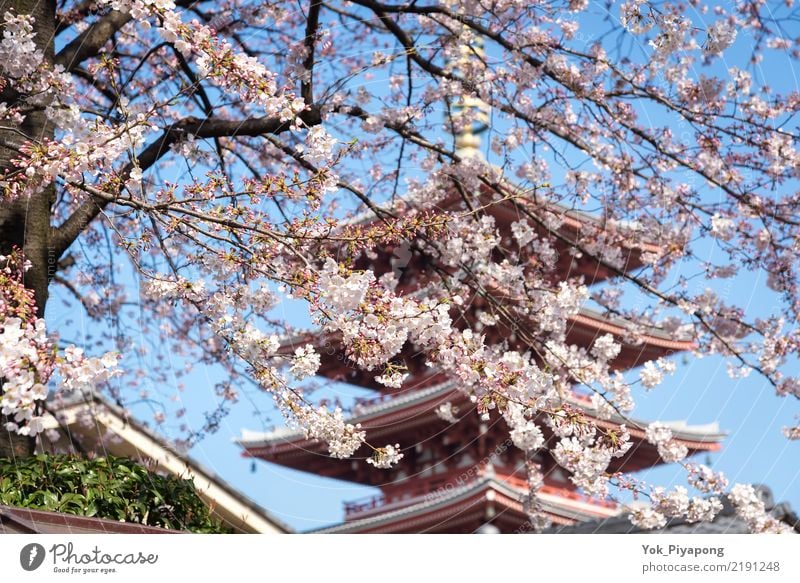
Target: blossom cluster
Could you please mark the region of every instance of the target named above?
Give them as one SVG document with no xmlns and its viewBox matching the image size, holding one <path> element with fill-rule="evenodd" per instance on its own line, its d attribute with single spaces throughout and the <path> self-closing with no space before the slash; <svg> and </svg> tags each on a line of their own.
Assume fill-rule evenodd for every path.
<svg viewBox="0 0 800 583">
<path fill-rule="evenodd" d="M 0 402 L 2 414 L 14 420 L 6 423 L 6 430 L 15 431 L 24 435 L 35 435 L 43 430 L 45 424 L 39 413 L 39 405 L 47 398 L 48 391 L 46 384 L 52 369 L 49 344 L 43 320 L 38 320 L 32 326 L 17 318 L 6 318 L 2 323 L 2 333 L 0 333 L 0 372 L 3 378 L 2 396 Z"/>
<path fill-rule="evenodd" d="M 346 422 L 341 409 L 337 407 L 332 412 L 321 406 L 315 409 L 305 406 L 293 410 L 294 416 L 309 437 L 320 440 L 327 444 L 331 456 L 338 458 L 348 458 L 364 443 L 365 433 L 359 424 L 354 425 Z M 391 463 L 403 456 L 394 450 L 385 454 L 387 463 Z"/>
<path fill-rule="evenodd" d="M 29 436 L 35 436 L 44 431 L 43 404 L 48 396 L 48 383 L 55 370 L 60 378 L 60 394 L 67 394 L 78 391 L 90 393 L 120 372 L 116 367 L 118 358 L 117 353 L 108 353 L 100 357 L 86 357 L 81 349 L 72 345 L 66 346 L 62 354 L 58 354 L 54 339 L 48 336 L 44 319 L 36 317 L 33 297 L 23 284 L 23 275 L 31 263 L 24 261 L 21 250 L 15 249 L 7 256 L 0 256 L 0 263 L 5 264 L 0 273 L 0 369 L 2 384 L 0 391 L 0 413 L 8 419 L 5 425 L 7 431 Z"/>
<path fill-rule="evenodd" d="M 662 383 L 665 374 L 672 374 L 676 370 L 676 366 L 674 362 L 660 358 L 655 361 L 649 361 L 645 363 L 640 373 L 640 379 L 644 388 L 651 389 Z"/>
<path fill-rule="evenodd" d="M 715 472 L 707 466 L 700 464 L 686 464 L 686 468 L 689 473 L 688 481 L 692 486 L 705 493 L 714 493 L 721 494 L 728 488 L 728 481 L 722 472 Z"/>
<path fill-rule="evenodd" d="M 570 480 L 577 486 L 592 495 L 603 497 L 607 496 L 609 492 L 609 475 L 607 469 L 612 460 L 624 456 L 632 446 L 627 428 L 623 425 L 617 430 L 607 430 L 597 436 L 594 429 L 584 430 L 571 436 L 566 436 L 563 425 L 560 433 L 561 437 L 555 448 L 551 449 L 551 453 L 558 464 L 571 472 Z"/>
<path fill-rule="evenodd" d="M 659 454 L 664 461 L 669 462 L 675 462 L 680 461 L 685 458 L 688 453 L 688 448 L 684 445 L 673 439 L 673 434 L 671 429 L 663 423 L 658 422 L 654 422 L 647 427 L 646 434 L 647 441 L 657 447 Z"/>
<path fill-rule="evenodd" d="M 43 60 L 43 55 L 33 41 L 35 34 L 33 28 L 33 18 L 28 15 L 16 14 L 6 11 L 3 16 L 3 32 L 0 44 L 0 66 L 5 76 L 15 79 L 20 79 L 30 75 L 34 72 Z"/>
<path fill-rule="evenodd" d="M 375 449 L 372 456 L 367 459 L 367 463 L 379 469 L 387 469 L 395 466 L 404 456 L 404 454 L 400 452 L 400 444 L 395 444 L 393 445 L 388 445 Z"/>
<path fill-rule="evenodd" d="M 538 494 L 541 489 L 544 485 L 544 476 L 539 465 L 532 461 L 527 461 L 526 464 L 528 488 L 528 493 L 523 499 L 523 508 L 528 518 L 527 525 L 535 532 L 539 532 L 550 526 L 551 521 Z"/>
<path fill-rule="evenodd" d="M 456 416 L 458 412 L 458 408 L 453 405 L 453 403 L 448 401 L 439 405 L 435 410 L 436 415 L 442 420 L 452 424 L 457 422 L 459 420 Z"/>
<path fill-rule="evenodd" d="M 298 381 L 307 377 L 315 375 L 321 364 L 320 357 L 311 345 L 307 344 L 306 346 L 296 348 L 290 371 Z"/>
<path fill-rule="evenodd" d="M 509 403 L 504 413 L 505 418 L 511 428 L 510 433 L 510 437 L 515 446 L 522 450 L 527 452 L 534 451 L 540 448 L 544 445 L 545 441 L 544 435 L 538 425 L 533 421 L 525 417 L 525 409 L 516 403 Z"/>
<path fill-rule="evenodd" d="M 760 497 L 753 486 L 745 484 L 735 484 L 729 492 L 728 497 L 735 509 L 737 516 L 746 522 L 751 532 L 756 533 L 790 533 L 794 530 L 787 524 L 776 519 L 767 513 L 764 502 Z"/>
<path fill-rule="evenodd" d="M 649 41 L 649 45 L 655 50 L 654 60 L 662 61 L 674 53 L 687 48 L 693 48 L 692 44 L 687 42 L 686 37 L 692 23 L 685 15 L 664 13 L 651 6 L 647 0 L 629 0 L 620 5 L 620 22 L 631 34 L 642 35 L 655 28 L 656 32 L 655 38 Z M 735 18 L 719 19 L 706 28 L 707 38 L 703 48 L 704 52 L 709 55 L 720 55 L 734 43 L 737 35 Z"/>
<path fill-rule="evenodd" d="M 650 530 L 664 527 L 669 519 L 684 519 L 689 523 L 713 521 L 723 508 L 721 500 L 714 496 L 706 498 L 698 497 L 689 497 L 687 488 L 681 486 L 677 486 L 668 491 L 662 487 L 653 487 L 649 495 L 651 503 L 647 505 L 641 505 L 632 509 L 629 515 L 632 524 L 646 530 Z"/>
</svg>

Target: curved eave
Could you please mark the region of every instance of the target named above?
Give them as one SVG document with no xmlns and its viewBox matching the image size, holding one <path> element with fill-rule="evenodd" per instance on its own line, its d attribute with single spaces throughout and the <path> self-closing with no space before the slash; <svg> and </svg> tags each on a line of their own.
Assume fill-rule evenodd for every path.
<svg viewBox="0 0 800 583">
<path fill-rule="evenodd" d="M 629 332 L 624 322 L 610 319 L 588 309 L 582 309 L 579 313 L 569 318 L 570 322 L 576 326 L 592 332 L 597 336 L 609 333 L 623 339 Z M 655 326 L 647 326 L 641 337 L 641 345 L 658 349 L 670 353 L 693 350 L 697 345 L 691 340 L 674 338 L 666 331 Z M 627 347 L 634 348 L 638 345 L 626 344 Z"/>
<path fill-rule="evenodd" d="M 566 241 L 557 240 L 559 255 L 568 255 L 567 249 L 575 245 L 583 231 L 591 230 L 590 235 L 601 232 L 618 234 L 622 236 L 620 248 L 624 251 L 621 263 L 615 268 L 606 266 L 592 257 L 584 255 L 581 260 L 574 260 L 577 270 L 571 268 L 570 273 L 587 276 L 587 283 L 597 283 L 616 274 L 616 269 L 624 273 L 643 266 L 641 257 L 642 253 L 654 253 L 659 254 L 663 251 L 662 247 L 654 242 L 643 240 L 640 233 L 625 231 L 612 225 L 605 225 L 596 217 L 589 214 L 552 203 L 531 203 L 523 197 L 516 202 L 521 206 L 527 206 L 530 214 L 536 215 L 541 213 L 541 209 L 559 218 L 561 225 L 554 231 Z M 523 219 L 525 215 L 511 201 L 487 206 L 486 211 L 502 224 L 506 224 Z M 542 233 L 545 229 L 537 224 L 537 232 Z M 483 204 L 489 204 L 488 200 Z"/>
<path fill-rule="evenodd" d="M 528 493 L 493 477 L 485 477 L 464 486 L 451 489 L 434 496 L 423 497 L 417 502 L 412 501 L 400 508 L 378 512 L 368 517 L 351 519 L 341 524 L 314 531 L 321 533 L 383 533 L 445 531 L 473 520 L 482 521 L 489 507 L 507 523 L 523 525 L 528 519 L 520 499 Z M 581 521 L 613 516 L 617 513 L 616 508 L 575 501 L 550 494 L 543 494 L 538 498 L 544 511 L 554 523 L 566 525 Z"/>
<path fill-rule="evenodd" d="M 467 403 L 467 396 L 455 388 L 451 380 L 428 388 L 409 392 L 396 398 L 386 400 L 364 408 L 361 413 L 348 419 L 348 423 L 360 423 L 372 438 L 380 438 L 391 442 L 400 440 L 402 434 L 416 427 L 443 423 L 435 414 L 436 405 L 450 401 L 455 404 Z M 327 457 L 325 445 L 318 441 L 307 439 L 301 431 L 286 428 L 267 434 L 243 431 L 243 437 L 236 442 L 244 449 L 243 456 L 254 457 L 300 469 L 305 465 L 304 459 Z M 673 430 L 674 439 L 688 448 L 692 454 L 701 451 L 718 451 L 725 436 L 715 423 L 701 426 L 690 426 L 681 421 L 668 424 Z M 627 421 L 616 415 L 607 420 L 599 418 L 588 400 L 577 398 L 571 399 L 572 404 L 582 409 L 598 426 L 611 429 L 617 428 L 624 423 L 632 438 L 644 445 L 647 423 L 636 419 Z"/>
<path fill-rule="evenodd" d="M 611 225 L 594 215 L 555 202 L 541 201 L 533 202 L 514 185 L 506 185 L 517 192 L 518 196 L 517 201 L 519 205 L 527 206 L 532 214 L 539 212 L 542 208 L 554 215 L 558 215 L 562 222 L 562 226 L 576 233 L 589 224 L 593 229 L 608 232 L 617 232 L 624 235 L 627 242 L 634 238 L 638 239 L 635 244 L 628 243 L 626 247 L 630 249 L 640 249 L 647 252 L 660 252 L 663 248 L 655 242 L 644 239 L 641 232 L 634 232 L 631 228 L 624 229 L 619 226 Z M 513 211 L 515 217 L 519 215 L 512 203 L 506 203 L 499 205 L 493 205 L 504 210 L 509 209 Z M 488 186 L 484 186 L 483 196 L 493 196 L 493 192 Z"/>
<path fill-rule="evenodd" d="M 397 427 L 400 422 L 404 429 L 412 426 L 431 423 L 435 418 L 434 410 L 437 405 L 452 399 L 465 399 L 464 395 L 455 389 L 452 382 L 448 381 L 423 389 L 408 392 L 404 395 L 363 408 L 361 413 L 347 419 L 347 423 L 360 424 L 367 431 L 377 428 Z M 325 448 L 324 444 L 316 440 L 306 438 L 302 431 L 289 428 L 283 428 L 266 434 L 243 430 L 243 437 L 235 442 L 244 448 L 246 457 L 257 457 L 304 453 L 314 455 L 321 455 Z"/>
<path fill-rule="evenodd" d="M 591 346 L 597 338 L 606 334 L 611 334 L 623 345 L 620 354 L 612 364 L 613 368 L 622 370 L 640 365 L 647 361 L 679 352 L 695 350 L 696 345 L 692 340 L 674 338 L 666 331 L 654 326 L 647 326 L 640 335 L 640 343 L 625 342 L 629 332 L 624 321 L 610 319 L 588 309 L 583 309 L 577 314 L 570 317 L 566 337 L 567 343 L 587 347 Z M 341 346 L 341 336 L 335 333 L 315 332 L 306 332 L 283 339 L 279 351 L 283 355 L 292 354 L 297 347 L 312 344 L 321 357 L 321 365 L 318 375 L 331 379 L 381 391 L 387 389 L 374 381 L 375 373 L 359 369 L 345 355 Z"/>
<path fill-rule="evenodd" d="M 574 237 L 587 227 L 595 231 L 619 233 L 624 236 L 625 248 L 636 253 L 636 258 L 630 257 L 624 268 L 631 269 L 640 266 L 639 256 L 641 252 L 659 252 L 664 249 L 655 242 L 643 239 L 642 234 L 628 229 L 624 230 L 618 226 L 605 224 L 596 216 L 552 202 L 539 201 L 535 203 L 524 195 L 513 185 L 505 185 L 517 191 L 519 195 L 515 203 L 508 201 L 492 203 L 492 197 L 495 193 L 487 186 L 482 187 L 481 199 L 485 212 L 506 223 L 517 221 L 525 217 L 525 213 L 521 213 L 516 205 L 525 206 L 530 213 L 535 215 L 544 209 L 553 215 L 557 215 L 561 222 L 559 233 L 563 235 L 574 235 L 569 240 L 574 244 Z M 368 210 L 341 222 L 341 226 L 360 225 L 368 225 L 377 221 L 374 210 Z M 460 194 L 453 194 L 445 197 L 430 208 L 441 211 L 452 211 L 464 201 Z M 390 212 L 396 209 L 394 205 L 379 205 L 378 209 Z M 632 239 L 636 239 L 636 243 L 631 243 Z"/>
<path fill-rule="evenodd" d="M 106 534 L 183 534 L 187 531 L 168 529 L 114 520 L 68 514 L 60 512 L 0 505 L 0 534 L 46 534 L 57 535 Z"/>
</svg>

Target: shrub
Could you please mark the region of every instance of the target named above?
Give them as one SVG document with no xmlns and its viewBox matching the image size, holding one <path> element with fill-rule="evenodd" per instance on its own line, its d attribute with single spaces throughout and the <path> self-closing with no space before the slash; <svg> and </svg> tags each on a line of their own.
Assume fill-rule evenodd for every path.
<svg viewBox="0 0 800 583">
<path fill-rule="evenodd" d="M 13 460 L 0 458 L 0 504 L 11 506 L 59 512 L 76 515 L 109 519 L 201 533 L 229 532 L 210 513 L 209 509 L 197 493 L 192 481 L 171 476 L 159 475 L 128 459 L 111 456 L 87 459 L 72 455 L 38 455 L 33 457 Z"/>
</svg>

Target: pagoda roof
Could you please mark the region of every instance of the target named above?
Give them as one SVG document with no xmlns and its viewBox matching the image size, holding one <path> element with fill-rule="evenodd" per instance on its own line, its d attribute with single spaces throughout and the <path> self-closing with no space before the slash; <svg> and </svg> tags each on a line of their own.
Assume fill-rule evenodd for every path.
<svg viewBox="0 0 800 583">
<path fill-rule="evenodd" d="M 421 389 L 409 390 L 390 398 L 380 398 L 371 403 L 358 407 L 358 412 L 346 421 L 353 424 L 359 423 L 368 430 L 372 421 L 379 421 L 384 427 L 388 416 L 394 418 L 396 413 L 402 413 L 401 418 L 405 417 L 421 404 L 428 405 L 431 401 L 445 402 L 454 398 L 466 401 L 466 395 L 457 390 L 455 380 L 446 381 Z M 674 438 L 691 449 L 715 449 L 726 434 L 720 430 L 717 422 L 699 425 L 690 425 L 681 419 L 675 421 L 661 422 L 672 430 Z M 237 443 L 246 449 L 283 446 L 295 447 L 302 441 L 304 447 L 313 447 L 314 440 L 307 440 L 302 430 L 289 427 L 282 427 L 270 432 L 256 432 L 244 429 Z M 608 419 L 600 419 L 589 399 L 573 394 L 568 400 L 570 404 L 578 407 L 602 426 L 616 427 L 624 423 L 632 437 L 643 438 L 649 423 L 634 419 L 626 419 L 615 413 Z"/>
<path fill-rule="evenodd" d="M 611 333 L 622 346 L 619 356 L 611 364 L 613 369 L 626 369 L 641 365 L 646 361 L 676 353 L 695 349 L 697 345 L 690 339 L 677 337 L 665 329 L 650 325 L 642 326 L 641 343 L 626 342 L 625 338 L 630 332 L 631 323 L 619 318 L 609 318 L 591 309 L 583 308 L 576 314 L 569 317 L 566 338 L 567 343 L 588 347 L 599 337 Z M 322 362 L 318 375 L 385 392 L 385 388 L 374 380 L 375 373 L 358 368 L 344 353 L 341 346 L 341 335 L 335 332 L 313 331 L 305 331 L 285 336 L 281 339 L 280 352 L 289 355 L 298 347 L 310 344 L 315 347 L 320 354 Z"/>
<path fill-rule="evenodd" d="M 363 463 L 363 457 L 371 453 L 363 446 L 350 461 L 330 458 L 326 443 L 307 438 L 303 431 L 285 427 L 266 433 L 243 430 L 238 443 L 243 449 L 243 456 L 258 458 L 294 469 L 361 483 L 384 487 L 406 479 L 416 479 L 429 475 L 429 462 L 423 459 L 419 444 L 439 450 L 442 468 L 457 469 L 469 445 L 471 436 L 479 435 L 486 450 L 493 448 L 503 452 L 496 465 L 509 471 L 523 461 L 522 451 L 504 444 L 508 442 L 508 425 L 499 415 L 487 426 L 483 426 L 474 411 L 475 406 L 453 381 L 446 381 L 420 389 L 406 390 L 391 398 L 384 397 L 361 405 L 348 422 L 361 424 L 371 442 L 386 443 L 399 443 L 406 456 L 397 466 L 388 470 L 376 471 Z M 609 471 L 633 472 L 663 463 L 656 447 L 645 440 L 647 423 L 615 415 L 608 419 L 601 419 L 588 398 L 573 394 L 568 402 L 584 411 L 600 427 L 615 429 L 624 423 L 633 441 L 633 446 L 623 457 L 613 459 Z M 687 447 L 690 456 L 702 451 L 717 451 L 724 435 L 716 423 L 701 425 L 689 425 L 682 420 L 665 423 L 673 430 L 674 439 Z M 437 406 L 449 402 L 461 410 L 458 423 L 451 424 L 439 418 L 436 412 Z M 556 472 L 555 462 L 545 453 L 543 461 Z M 448 444 L 461 444 L 459 453 L 451 453 Z M 550 436 L 553 432 L 544 424 L 545 435 Z M 553 477 L 557 482 L 565 479 Z"/>
<path fill-rule="evenodd" d="M 347 419 L 348 424 L 366 423 L 384 414 L 399 411 L 405 411 L 412 406 L 433 400 L 437 400 L 454 392 L 454 383 L 450 380 L 425 388 L 406 391 L 396 396 L 387 398 L 379 398 L 364 406 L 358 406 L 358 413 Z M 259 432 L 243 429 L 241 438 L 235 441 L 243 447 L 262 446 L 267 446 L 296 441 L 300 439 L 305 440 L 304 432 L 300 429 L 284 426 L 269 432 Z M 307 440 L 313 444 L 315 440 Z"/>
<path fill-rule="evenodd" d="M 341 524 L 314 531 L 321 533 L 388 533 L 411 532 L 472 532 L 479 526 L 489 521 L 499 525 L 505 533 L 524 528 L 528 518 L 523 508 L 522 498 L 528 494 L 528 488 L 523 480 L 509 476 L 500 476 L 485 471 L 475 479 L 464 484 L 428 493 L 422 496 L 399 502 L 399 508 L 395 505 L 376 506 L 369 514 L 359 518 L 355 516 Z M 544 488 L 537 495 L 542 509 L 554 524 L 569 525 L 581 521 L 602 519 L 614 516 L 619 512 L 615 504 L 600 500 L 596 500 L 570 492 Z"/>
<path fill-rule="evenodd" d="M 629 330 L 631 323 L 622 318 L 614 317 L 608 317 L 595 310 L 588 308 L 581 308 L 578 313 L 568 318 L 574 327 L 582 325 L 598 332 L 609 333 L 619 336 L 624 336 Z M 644 344 L 673 351 L 693 350 L 696 346 L 690 338 L 677 338 L 669 331 L 655 325 L 646 325 L 642 335 Z"/>
<path fill-rule="evenodd" d="M 631 323 L 622 318 L 616 317 L 608 317 L 590 308 L 581 308 L 578 313 L 568 317 L 572 328 L 587 328 L 589 332 L 602 333 L 609 333 L 619 336 L 623 336 L 629 332 Z M 690 350 L 697 347 L 690 338 L 677 338 L 669 331 L 655 325 L 645 325 L 642 337 L 643 343 L 672 351 L 681 351 Z M 339 333 L 330 333 L 318 330 L 307 330 L 285 335 L 280 340 L 281 351 L 287 353 L 296 347 L 309 343 L 323 344 L 340 338 Z"/>
<path fill-rule="evenodd" d="M 577 233 L 586 225 L 598 230 L 613 232 L 626 232 L 634 237 L 625 239 L 626 248 L 651 252 L 658 252 L 663 248 L 655 242 L 646 240 L 639 226 L 636 222 L 611 220 L 552 201 L 546 201 L 539 197 L 533 202 L 530 197 L 520 193 L 520 189 L 512 184 L 504 185 L 519 192 L 513 202 L 507 199 L 496 201 L 486 200 L 482 210 L 505 220 L 519 220 L 526 215 L 521 214 L 517 206 L 522 206 L 533 212 L 543 209 L 550 213 L 559 217 L 561 221 L 561 229 Z M 398 205 L 394 203 L 374 204 L 373 208 L 362 211 L 345 220 L 339 221 L 341 226 L 364 224 L 379 220 L 375 211 L 390 214 L 395 212 Z M 431 208 L 438 210 L 451 210 L 456 206 L 463 203 L 463 197 L 452 194 L 443 198 Z M 482 197 L 487 200 L 493 193 L 486 185 Z M 405 198 L 401 202 L 408 202 Z"/>
<path fill-rule="evenodd" d="M 554 235 L 551 242 L 558 253 L 554 273 L 582 276 L 587 285 L 595 284 L 614 276 L 643 266 L 642 253 L 658 253 L 663 249 L 660 245 L 647 239 L 642 227 L 634 222 L 617 221 L 612 218 L 595 215 L 523 193 L 514 185 L 506 185 L 519 195 L 513 199 L 495 200 L 494 193 L 486 186 L 475 201 L 485 215 L 492 216 L 504 239 L 511 239 L 511 223 L 518 221 L 527 221 L 540 236 Z M 407 213 L 409 209 L 418 209 L 413 205 L 401 206 L 405 201 L 395 204 L 377 205 L 340 222 L 341 227 L 371 224 L 380 220 L 376 213 L 384 212 L 388 215 Z M 615 234 L 614 242 L 619 252 L 614 261 L 601 260 L 594 256 L 587 243 Z M 458 211 L 469 212 L 461 196 L 452 192 L 418 210 Z M 370 261 L 358 260 L 358 268 L 366 268 L 368 262 L 374 268 L 382 265 L 386 266 L 393 249 L 392 244 L 372 249 L 378 254 Z M 413 261 L 404 268 L 419 275 L 422 266 Z M 579 245 L 579 239 L 584 235 L 588 237 L 586 246 Z M 571 248 L 578 248 L 583 252 L 576 255 L 570 252 Z"/>
</svg>

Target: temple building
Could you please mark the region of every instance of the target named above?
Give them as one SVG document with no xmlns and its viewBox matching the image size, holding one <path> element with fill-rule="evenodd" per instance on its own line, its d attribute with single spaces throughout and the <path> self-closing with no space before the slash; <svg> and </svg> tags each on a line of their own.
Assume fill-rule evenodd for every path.
<svg viewBox="0 0 800 583">
<path fill-rule="evenodd" d="M 500 415 L 486 423 L 475 411 L 475 406 L 453 380 L 425 364 L 412 345 L 406 346 L 401 356 L 410 373 L 401 389 L 387 389 L 374 381 L 375 373 L 361 370 L 347 358 L 336 335 L 308 333 L 285 339 L 283 345 L 286 353 L 311 343 L 323 357 L 319 375 L 375 391 L 375 397 L 359 402 L 349 423 L 360 423 L 373 443 L 413 444 L 396 466 L 388 470 L 376 469 L 365 463 L 366 446 L 351 461 L 329 458 L 326 444 L 306 439 L 301 431 L 285 428 L 264 434 L 245 431 L 239 442 L 245 455 L 307 472 L 377 487 L 382 491 L 378 496 L 345 504 L 345 522 L 320 532 L 399 533 L 426 532 L 451 533 L 473 532 L 489 524 L 501 532 L 524 532 L 530 528 L 522 500 L 529 493 L 524 452 L 510 444 L 509 428 Z M 629 340 L 627 324 L 584 309 L 570 319 L 566 337 L 568 343 L 589 348 L 599 336 L 610 333 L 623 348 L 610 365 L 619 371 L 635 367 L 649 360 L 692 349 L 692 343 L 657 328 L 647 328 L 636 341 Z M 582 495 L 546 452 L 535 459 L 544 475 L 544 484 L 537 496 L 542 509 L 554 526 L 612 518 L 621 511 L 615 503 Z M 577 258 L 568 249 L 583 228 L 597 229 L 596 221 L 591 216 L 550 206 L 548 212 L 562 212 L 562 220 L 556 240 L 560 241 L 558 274 L 582 277 L 587 285 L 598 284 L 611 275 L 610 269 L 587 255 Z M 631 472 L 663 464 L 656 447 L 644 440 L 648 422 L 625 420 L 634 445 L 622 458 L 615 459 L 608 471 Z M 715 424 L 691 426 L 678 422 L 669 424 L 675 439 L 693 453 L 718 450 L 723 435 Z M 613 429 L 623 423 L 622 417 L 601 418 L 587 395 L 577 387 L 566 401 L 600 426 Z M 404 268 L 398 288 L 403 293 L 424 293 L 426 274 L 413 257 Z M 398 250 L 384 247 L 373 252 L 355 268 L 373 270 L 377 278 L 391 269 Z M 503 236 L 507 235 L 512 221 L 520 218 L 511 203 L 487 206 Z M 622 250 L 624 271 L 639 267 L 649 244 L 639 242 Z M 498 325 L 484 331 L 488 343 L 504 341 L 516 348 L 522 348 L 513 331 Z M 479 298 L 472 299 L 462 325 L 471 325 L 481 307 Z M 455 419 L 443 419 L 440 410 L 443 405 L 455 413 Z"/>
<path fill-rule="evenodd" d="M 530 492 L 526 462 L 537 463 L 545 479 L 537 494 L 539 509 L 554 527 L 610 519 L 621 514 L 617 503 L 583 495 L 547 452 L 539 452 L 532 461 L 510 441 L 508 423 L 499 414 L 486 421 L 476 413 L 476 406 L 451 378 L 426 363 L 424 356 L 408 342 L 399 357 L 409 374 L 400 389 L 388 389 L 375 381 L 375 373 L 359 369 L 348 357 L 335 333 L 303 333 L 283 340 L 284 354 L 292 354 L 296 348 L 311 344 L 323 358 L 318 375 L 374 391 L 374 397 L 358 402 L 348 422 L 361 425 L 372 443 L 400 444 L 404 457 L 392 469 L 376 469 L 363 461 L 370 453 L 365 445 L 349 460 L 330 458 L 326 444 L 306 439 L 302 431 L 285 428 L 268 433 L 244 432 L 239 442 L 246 456 L 319 475 L 378 487 L 380 495 L 344 504 L 344 522 L 318 532 L 367 533 L 416 533 L 529 532 L 533 527 L 523 502 Z M 659 252 L 659 247 L 625 228 L 594 216 L 544 201 L 535 192 L 504 199 L 487 186 L 470 192 L 470 204 L 492 218 L 504 245 L 514 253 L 513 223 L 523 221 L 541 238 L 547 240 L 557 255 L 548 286 L 579 277 L 589 287 L 644 266 L 645 254 Z M 692 349 L 694 345 L 678 333 L 603 316 L 586 308 L 569 319 L 565 343 L 589 349 L 597 338 L 610 333 L 622 347 L 610 368 L 623 371 L 665 356 Z M 391 272 L 397 279 L 396 293 L 423 294 L 437 266 L 430 265 L 431 258 L 398 245 L 373 249 L 356 260 L 355 269 L 372 270 L 377 278 Z M 608 471 L 634 472 L 664 463 L 657 449 L 644 438 L 648 422 L 598 414 L 586 392 L 576 386 L 564 403 L 606 429 L 614 429 L 624 422 L 634 444 L 622 458 L 614 459 Z M 499 290 L 489 290 L 493 300 L 503 303 L 516 320 L 512 326 L 498 322 L 481 330 L 480 314 L 486 307 L 486 297 L 477 294 L 451 313 L 456 327 L 479 329 L 487 344 L 502 344 L 523 354 L 529 349 L 518 330 L 536 330 L 535 318 L 514 309 L 514 300 Z M 488 121 L 485 105 L 473 99 L 459 108 L 472 116 L 456 132 L 456 154 L 462 159 L 481 156 L 479 135 Z M 723 436 L 715 423 L 699 426 L 668 422 L 676 441 L 686 446 L 690 455 L 718 450 Z M 465 210 L 464 189 L 454 188 L 434 204 L 442 212 Z M 614 260 L 602 260 L 580 250 L 585 241 L 613 241 Z M 522 270 L 537 269 L 538 258 L 531 255 Z M 352 219 L 366 224 L 377 219 L 370 213 Z M 555 443 L 545 423 L 540 424 L 549 443 Z"/>
</svg>

